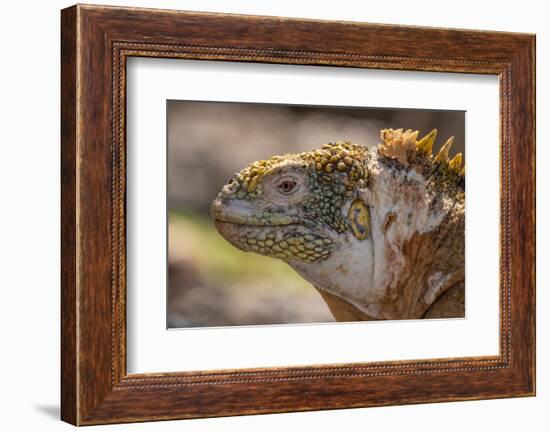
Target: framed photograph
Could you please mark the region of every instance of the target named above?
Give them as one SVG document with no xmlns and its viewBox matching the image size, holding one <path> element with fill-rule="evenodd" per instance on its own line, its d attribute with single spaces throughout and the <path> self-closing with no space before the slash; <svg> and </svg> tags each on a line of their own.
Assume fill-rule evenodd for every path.
<svg viewBox="0 0 550 431">
<path fill-rule="evenodd" d="M 62 56 L 62 326 L 61 419 L 81 425 L 527 396 L 535 395 L 535 35 L 523 34 L 81 5 L 62 10 L 61 42 Z"/>
</svg>

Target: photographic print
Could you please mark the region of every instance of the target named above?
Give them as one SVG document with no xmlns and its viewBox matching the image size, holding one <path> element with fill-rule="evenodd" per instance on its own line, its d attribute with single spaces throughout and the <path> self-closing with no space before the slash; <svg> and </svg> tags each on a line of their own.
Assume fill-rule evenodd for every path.
<svg viewBox="0 0 550 431">
<path fill-rule="evenodd" d="M 167 106 L 168 166 L 168 328 L 209 327 L 244 325 L 317 323 L 434 318 L 460 318 L 465 316 L 464 228 L 465 216 L 465 111 L 312 106 L 169 100 Z"/>
</svg>

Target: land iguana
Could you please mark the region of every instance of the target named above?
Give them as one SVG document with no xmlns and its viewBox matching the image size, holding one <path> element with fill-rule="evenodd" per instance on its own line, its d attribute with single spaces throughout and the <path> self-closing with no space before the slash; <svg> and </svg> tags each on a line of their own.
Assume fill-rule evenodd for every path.
<svg viewBox="0 0 550 431">
<path fill-rule="evenodd" d="M 432 149 L 437 133 L 435 129 L 418 141 L 418 131 L 385 129 L 380 132 L 382 142 L 374 149 L 343 141 L 329 143 L 314 151 L 274 156 L 267 160 L 256 161 L 235 175 L 212 202 L 211 211 L 217 229 L 222 236 L 239 249 L 277 258 L 286 262 L 319 291 L 337 321 L 464 317 L 464 237 L 465 177 L 461 152 L 449 161 L 449 151 L 454 138 L 446 141 L 434 157 Z"/>
</svg>

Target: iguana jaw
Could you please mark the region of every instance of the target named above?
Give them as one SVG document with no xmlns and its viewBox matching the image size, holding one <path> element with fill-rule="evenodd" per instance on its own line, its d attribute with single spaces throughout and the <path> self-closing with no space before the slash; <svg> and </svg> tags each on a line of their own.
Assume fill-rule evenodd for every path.
<svg viewBox="0 0 550 431">
<path fill-rule="evenodd" d="M 288 215 L 281 215 L 274 211 L 255 211 L 251 203 L 236 200 L 226 201 L 219 197 L 213 202 L 211 210 L 216 229 L 226 240 L 239 249 L 281 259 L 289 263 L 294 262 L 300 262 L 309 263 L 326 259 L 336 247 L 335 241 L 325 235 L 321 235 L 311 228 L 298 222 L 299 218 Z"/>
</svg>

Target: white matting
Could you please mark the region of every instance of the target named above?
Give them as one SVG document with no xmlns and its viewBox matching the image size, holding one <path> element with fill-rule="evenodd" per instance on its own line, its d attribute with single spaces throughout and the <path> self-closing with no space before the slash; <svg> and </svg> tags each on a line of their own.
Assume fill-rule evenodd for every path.
<svg viewBox="0 0 550 431">
<path fill-rule="evenodd" d="M 132 373 L 358 362 L 499 354 L 499 225 L 494 221 L 499 220 L 499 90 L 497 76 L 416 72 L 363 70 L 359 69 L 161 59 L 131 58 L 128 62 L 128 135 L 127 173 L 128 177 L 127 262 L 128 287 L 127 332 L 128 373 Z M 263 326 L 166 330 L 166 103 L 167 99 L 256 102 L 346 106 L 466 110 L 466 152 L 467 179 L 466 202 L 466 319 L 460 319 Z"/>
</svg>

